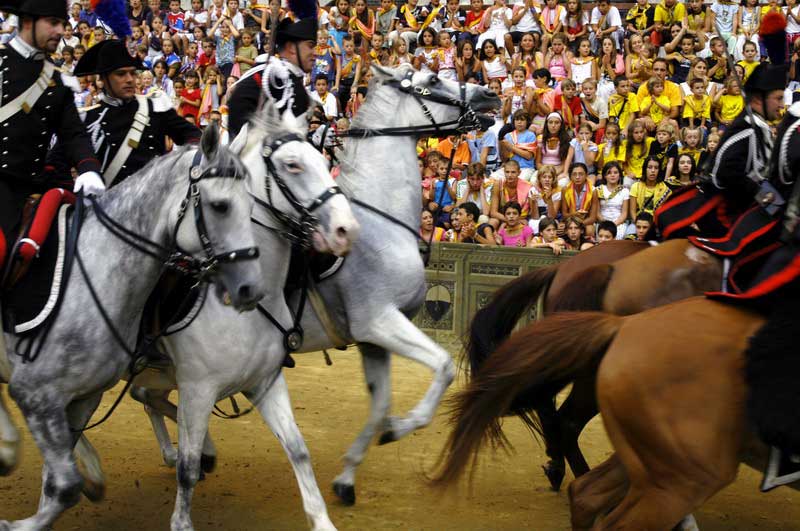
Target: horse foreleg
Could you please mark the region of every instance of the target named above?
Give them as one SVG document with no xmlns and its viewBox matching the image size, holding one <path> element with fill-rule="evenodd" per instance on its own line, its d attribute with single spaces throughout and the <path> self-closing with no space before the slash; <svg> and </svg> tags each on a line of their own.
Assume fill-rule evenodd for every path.
<svg viewBox="0 0 800 531">
<path fill-rule="evenodd" d="M 177 490 L 175 507 L 171 519 L 171 531 L 188 531 L 193 529 L 191 518 L 191 502 L 194 489 L 200 477 L 201 467 L 201 457 L 203 442 L 208 428 L 209 416 L 215 402 L 216 395 L 214 390 L 206 388 L 188 382 L 180 386 L 181 396 L 178 407 L 178 428 L 179 436 L 177 470 Z"/>
<path fill-rule="evenodd" d="M 313 530 L 335 530 L 336 528 L 330 520 L 324 500 L 320 492 L 311 464 L 309 451 L 294 419 L 287 386 L 283 375 L 279 374 L 268 388 L 264 388 L 268 383 L 258 389 L 244 394 L 251 400 L 281 444 L 290 461 L 300 489 L 304 511 Z"/>
<path fill-rule="evenodd" d="M 104 499 L 105 491 L 105 478 L 97 452 L 86 436 L 82 434 L 78 439 L 74 449 L 74 454 L 84 481 L 82 492 L 91 502 L 99 502 Z"/>
<path fill-rule="evenodd" d="M 19 459 L 20 441 L 20 437 L 19 432 L 8 413 L 4 399 L 0 392 L 0 476 L 5 476 L 11 474 L 18 464 Z M 0 346 L 4 340 L 0 334 Z M 5 355 L 4 350 L 0 355 Z"/>
<path fill-rule="evenodd" d="M 431 422 L 443 395 L 455 377 L 455 367 L 450 355 L 421 331 L 397 309 L 392 309 L 375 316 L 369 325 L 369 329 L 357 335 L 357 339 L 361 342 L 373 343 L 382 347 L 386 350 L 423 364 L 432 369 L 434 373 L 433 380 L 422 400 L 411 410 L 405 418 L 390 418 L 388 429 L 380 436 L 379 443 L 384 444 L 398 440 L 414 430 L 426 426 Z"/>
<path fill-rule="evenodd" d="M 366 381 L 371 400 L 369 417 L 366 424 L 348 450 L 344 457 L 344 470 L 334 479 L 333 488 L 335 493 L 345 505 L 353 505 L 356 500 L 354 485 L 356 470 L 363 460 L 368 448 L 378 429 L 383 429 L 388 417 L 391 399 L 390 356 L 386 350 L 371 344 L 359 344 L 359 348 L 362 354 L 362 363 Z"/>
<path fill-rule="evenodd" d="M 617 456 L 613 454 L 610 458 L 588 473 L 573 481 L 568 488 L 572 526 L 574 530 L 589 529 L 593 526 L 597 518 L 613 509 L 625 496 L 628 490 L 629 482 L 625 470 Z"/>
<path fill-rule="evenodd" d="M 594 374 L 586 377 L 582 377 L 575 380 L 569 395 L 558 411 L 561 434 L 560 439 L 564 453 L 573 473 L 576 478 L 588 472 L 590 468 L 581 451 L 578 442 L 580 434 L 590 420 L 599 413 L 595 395 L 595 381 Z"/>
</svg>

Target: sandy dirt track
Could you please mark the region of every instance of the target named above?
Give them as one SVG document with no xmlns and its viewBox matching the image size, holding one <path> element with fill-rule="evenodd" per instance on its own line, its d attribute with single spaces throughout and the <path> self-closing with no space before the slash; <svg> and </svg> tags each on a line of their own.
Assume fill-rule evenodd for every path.
<svg viewBox="0 0 800 531">
<path fill-rule="evenodd" d="M 332 521 L 341 529 L 363 530 L 382 529 L 509 529 L 558 530 L 570 528 L 566 492 L 551 493 L 539 466 L 545 462 L 544 453 L 516 419 L 504 424 L 517 452 L 511 455 L 486 453 L 474 481 L 471 496 L 467 487 L 443 494 L 427 486 L 424 479 L 444 441 L 448 429 L 441 415 L 426 429 L 388 446 L 373 446 L 357 477 L 357 504 L 353 507 L 342 506 L 332 493 L 330 484 L 340 470 L 340 457 L 360 429 L 369 407 L 358 354 L 332 351 L 334 366 L 326 367 L 321 354 L 299 355 L 297 368 L 287 371 L 297 421 L 310 449 L 318 482 L 326 499 Z M 211 427 L 219 454 L 217 470 L 197 487 L 192 516 L 197 530 L 307 529 L 295 480 L 283 450 L 256 413 L 239 420 L 212 419 Z M 96 506 L 84 499 L 57 523 L 56 530 L 114 531 L 168 529 L 175 493 L 175 472 L 163 465 L 148 421 L 140 406 L 128 397 L 109 421 L 89 435 L 102 457 L 108 480 L 107 499 Z M 800 494 L 782 487 L 764 495 L 757 490 L 761 474 L 743 467 L 736 483 L 712 499 L 696 516 L 703 531 L 742 530 L 800 530 Z M 40 484 L 40 456 L 29 434 L 25 431 L 23 463 L 12 476 L 0 479 L 0 519 L 25 518 L 36 509 Z M 393 362 L 394 413 L 403 413 L 421 397 L 430 380 L 428 370 L 396 358 Z M 597 464 L 611 452 L 601 422 L 596 418 L 580 439 L 591 464 Z M 116 396 L 120 386 L 107 395 L 95 418 L 99 418 Z M 18 424 L 22 424 L 18 411 L 14 409 Z"/>
</svg>

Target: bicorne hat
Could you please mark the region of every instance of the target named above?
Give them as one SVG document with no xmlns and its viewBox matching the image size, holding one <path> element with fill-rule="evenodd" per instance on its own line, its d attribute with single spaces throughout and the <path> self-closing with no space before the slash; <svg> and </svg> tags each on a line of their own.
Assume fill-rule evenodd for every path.
<svg viewBox="0 0 800 531">
<path fill-rule="evenodd" d="M 292 21 L 287 18 L 284 19 L 277 25 L 276 42 L 279 47 L 287 42 L 297 42 L 310 40 L 316 43 L 318 27 L 318 21 L 317 4 L 315 0 L 289 0 L 288 4 L 290 10 L 296 19 L 296 21 Z M 269 16 L 268 12 L 264 15 Z"/>
<path fill-rule="evenodd" d="M 73 74 L 76 76 L 83 76 L 93 74 L 105 74 L 121 68 L 133 67 L 139 70 L 144 70 L 145 67 L 140 60 L 131 56 L 126 47 L 120 40 L 107 40 L 98 43 L 88 49 L 78 62 L 75 67 Z"/>
<path fill-rule="evenodd" d="M 8 12 L 20 16 L 43 17 L 54 17 L 66 21 L 69 19 L 65 0 L 0 0 L 0 11 Z"/>
</svg>

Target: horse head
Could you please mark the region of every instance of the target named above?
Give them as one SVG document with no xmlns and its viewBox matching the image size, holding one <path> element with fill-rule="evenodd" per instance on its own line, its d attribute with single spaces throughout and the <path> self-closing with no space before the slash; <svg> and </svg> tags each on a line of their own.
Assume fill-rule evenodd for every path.
<svg viewBox="0 0 800 531">
<path fill-rule="evenodd" d="M 499 108 L 501 103 L 498 97 L 493 91 L 475 84 L 458 82 L 439 78 L 436 74 L 415 71 L 410 65 L 402 65 L 396 68 L 386 68 L 372 65 L 373 78 L 369 93 L 371 99 L 380 87 L 390 87 L 395 90 L 385 96 L 393 99 L 396 112 L 391 116 L 404 122 L 399 124 L 385 124 L 385 119 L 380 122 L 381 126 L 430 127 L 434 124 L 446 124 L 445 129 L 452 130 L 459 119 L 463 119 L 467 113 L 472 113 L 471 122 L 477 129 L 478 122 L 474 112 L 487 111 Z M 402 92 L 406 97 L 397 98 L 397 91 Z M 362 124 L 371 128 L 379 124 Z"/>
<path fill-rule="evenodd" d="M 339 190 L 330 174 L 326 158 L 307 141 L 303 124 L 287 111 L 282 117 L 271 101 L 267 100 L 261 111 L 254 116 L 249 125 L 245 126 L 231 144 L 231 149 L 235 152 L 242 153 L 242 157 L 250 171 L 251 179 L 250 186 L 258 204 L 269 211 L 283 225 L 282 229 L 296 235 L 299 230 L 301 242 L 307 235 L 316 251 L 342 256 L 348 253 L 359 233 L 360 227 L 350 208 L 350 204 Z"/>
<path fill-rule="evenodd" d="M 220 145 L 220 130 L 213 125 L 205 129 L 189 173 L 189 190 L 181 207 L 172 223 L 175 227 L 175 242 L 178 248 L 200 260 L 201 274 L 214 274 L 218 279 L 218 290 L 226 292 L 232 306 L 241 311 L 253 309 L 265 292 L 262 273 L 258 260 L 258 250 L 255 245 L 250 218 L 253 203 L 246 186 L 247 169 L 230 149 Z"/>
</svg>

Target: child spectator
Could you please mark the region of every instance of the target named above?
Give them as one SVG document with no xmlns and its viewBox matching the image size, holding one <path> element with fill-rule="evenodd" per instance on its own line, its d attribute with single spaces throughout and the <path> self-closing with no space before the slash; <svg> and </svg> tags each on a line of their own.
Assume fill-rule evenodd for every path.
<svg viewBox="0 0 800 531">
<path fill-rule="evenodd" d="M 581 163 L 573 163 L 570 168 L 570 183 L 562 190 L 561 214 L 563 218 L 574 216 L 580 219 L 582 225 L 586 227 L 586 233 L 593 237 L 594 231 L 594 224 L 597 220 L 597 208 L 596 191 L 588 179 L 588 171 L 585 165 Z"/>
<path fill-rule="evenodd" d="M 655 28 L 655 6 L 650 4 L 647 0 L 636 0 L 636 4 L 627 11 L 625 19 L 625 36 L 627 43 L 625 48 L 628 53 L 639 54 L 639 48 L 644 39 L 649 39 L 650 35 Z M 629 70 L 626 74 L 631 80 L 637 77 Z M 638 37 L 639 44 L 637 48 L 634 41 Z"/>
<path fill-rule="evenodd" d="M 77 65 L 77 63 L 86 52 L 86 48 L 81 44 L 75 46 L 73 56 L 74 54 L 74 61 Z"/>
<path fill-rule="evenodd" d="M 553 111 L 560 112 L 564 120 L 564 124 L 566 128 L 574 133 L 583 118 L 583 107 L 580 98 L 576 95 L 577 89 L 575 82 L 570 79 L 565 79 L 561 84 L 562 93 L 554 99 L 554 106 Z"/>
<path fill-rule="evenodd" d="M 563 251 L 566 245 L 563 239 L 559 238 L 557 234 L 557 227 L 555 219 L 550 217 L 544 217 L 539 222 L 539 234 L 531 239 L 529 247 L 534 248 L 541 248 L 548 247 L 552 250 L 554 255 L 560 255 Z"/>
<path fill-rule="evenodd" d="M 493 5 L 486 9 L 482 23 L 484 30 L 478 37 L 476 46 L 482 49 L 485 41 L 490 40 L 494 42 L 497 49 L 497 53 L 503 58 L 505 54 L 505 38 L 511 26 L 511 20 L 513 16 L 512 9 L 505 6 L 505 0 L 494 0 Z M 513 52 L 513 47 L 509 52 L 509 57 Z"/>
<path fill-rule="evenodd" d="M 645 42 L 641 34 L 633 33 L 629 39 L 629 46 L 630 50 L 625 60 L 626 65 L 625 74 L 628 79 L 637 87 L 651 77 L 652 73 L 651 68 L 652 64 L 652 60 L 648 60 L 645 52 L 643 55 L 644 46 Z M 646 3 L 648 0 L 642 0 Z"/>
<path fill-rule="evenodd" d="M 482 244 L 492 246 L 497 244 L 493 227 L 487 223 L 481 223 L 481 217 L 479 208 L 474 203 L 466 202 L 454 211 L 458 220 L 458 230 L 455 235 L 454 241 L 461 243 Z"/>
<path fill-rule="evenodd" d="M 349 32 L 354 38 L 358 47 L 365 50 L 372 37 L 375 32 L 376 24 L 374 14 L 371 9 L 367 7 L 366 0 L 355 0 L 353 9 L 351 13 L 348 26 Z"/>
<path fill-rule="evenodd" d="M 676 142 L 676 133 L 674 127 L 668 123 L 661 123 L 656 130 L 656 141 L 651 144 L 649 156 L 655 158 L 660 161 L 661 165 L 662 179 L 668 176 L 672 175 L 675 163 L 678 153 L 678 146 Z"/>
<path fill-rule="evenodd" d="M 182 59 L 179 73 L 183 74 L 187 71 L 194 70 L 200 73 L 200 61 L 198 55 L 198 42 L 190 42 L 187 47 L 185 56 Z"/>
<path fill-rule="evenodd" d="M 226 77 L 231 74 L 234 64 L 236 45 L 235 39 L 239 37 L 240 33 L 227 15 L 223 15 L 216 22 L 207 32 L 208 37 L 215 40 L 216 49 L 215 54 L 216 64 L 222 75 Z M 230 4 L 238 0 L 233 0 Z M 219 29 L 219 35 L 216 34 Z"/>
<path fill-rule="evenodd" d="M 546 118 L 552 111 L 555 97 L 555 91 L 548 86 L 552 78 L 549 71 L 545 68 L 539 68 L 532 73 L 534 85 L 534 96 L 530 108 L 530 113 L 533 117 L 532 122 L 533 131 L 540 135 L 544 130 Z"/>
<path fill-rule="evenodd" d="M 222 77 L 218 68 L 216 65 L 210 65 L 205 69 L 204 80 L 204 84 L 201 97 L 200 116 L 200 124 L 204 126 L 208 125 L 209 115 L 211 111 L 218 110 L 220 106 L 220 100 L 223 92 Z"/>
<path fill-rule="evenodd" d="M 527 247 L 533 236 L 533 231 L 522 218 L 521 214 L 522 208 L 519 203 L 510 200 L 505 206 L 503 210 L 505 221 L 497 233 L 496 241 L 498 245 L 513 247 Z"/>
<path fill-rule="evenodd" d="M 514 130 L 506 134 L 501 142 L 501 153 L 504 158 L 516 161 L 519 165 L 521 171 L 520 178 L 530 182 L 535 165 L 535 155 L 537 148 L 537 142 L 536 135 L 528 130 L 530 124 L 530 120 L 526 111 L 520 109 L 515 112 L 513 116 L 513 122 Z"/>
<path fill-rule="evenodd" d="M 335 120 L 338 117 L 339 113 L 336 97 L 328 92 L 328 78 L 323 74 L 319 74 L 315 80 L 314 84 L 315 90 L 312 94 L 312 98 L 316 101 L 320 103 L 325 114 L 325 118 L 329 121 Z"/>
<path fill-rule="evenodd" d="M 589 40 L 590 20 L 588 13 L 583 8 L 581 0 L 567 0 L 566 5 L 566 11 L 563 23 L 563 30 L 567 37 L 568 47 L 572 53 L 579 52 L 580 44 L 585 38 L 589 46 L 591 52 L 591 41 Z M 581 82 L 576 79 L 576 84 Z M 596 79 L 596 75 L 591 77 Z"/>
<path fill-rule="evenodd" d="M 241 43 L 237 50 L 234 59 L 239 70 L 239 76 L 243 75 L 256 64 L 256 58 L 259 54 L 257 49 L 254 45 L 254 35 L 252 31 L 248 29 L 244 29 L 241 34 Z"/>
<path fill-rule="evenodd" d="M 665 58 L 668 60 L 670 69 L 672 73 L 671 80 L 675 83 L 680 84 L 686 81 L 691 70 L 692 63 L 696 58 L 694 53 L 695 45 L 695 36 L 687 33 L 687 29 L 684 25 L 675 37 L 665 48 L 668 54 Z M 672 51 L 677 47 L 677 51 Z"/>
<path fill-rule="evenodd" d="M 710 45 L 711 56 L 706 59 L 708 66 L 708 76 L 710 80 L 718 84 L 723 84 L 729 75 L 725 43 L 721 37 L 717 36 L 711 38 Z M 713 12 L 714 8 L 720 5 L 733 5 L 726 2 L 721 2 L 717 1 L 712 6 L 712 21 L 718 17 L 713 16 Z"/>
<path fill-rule="evenodd" d="M 625 238 L 627 239 L 631 239 L 644 242 L 653 224 L 653 214 L 642 210 L 635 219 L 634 228 L 634 232 Z"/>
<path fill-rule="evenodd" d="M 201 51 L 198 57 L 198 71 L 204 76 L 208 66 L 216 65 L 216 58 L 214 41 L 209 38 L 205 38 L 201 44 Z"/>
<path fill-rule="evenodd" d="M 437 226 L 443 226 L 449 229 L 449 222 L 450 212 L 455 208 L 455 202 L 454 179 L 450 178 L 447 173 L 449 162 L 440 158 L 437 167 L 437 173 L 435 179 L 432 184 L 432 193 L 431 200 L 426 207 L 433 212 L 439 212 L 439 217 L 435 221 Z"/>
<path fill-rule="evenodd" d="M 390 43 L 399 38 L 404 38 L 410 50 L 413 43 L 416 43 L 418 39 L 418 33 L 422 28 L 425 21 L 429 13 L 428 8 L 418 5 L 418 0 L 408 0 L 405 4 L 400 7 L 397 13 L 397 19 L 394 31 L 389 36 Z"/>
<path fill-rule="evenodd" d="M 734 57 L 738 60 L 744 59 L 744 46 L 747 41 L 757 42 L 758 38 L 758 30 L 760 26 L 761 12 L 758 0 L 742 0 L 742 5 L 738 11 L 737 16 L 737 24 L 735 25 L 738 35 L 736 41 L 736 46 L 733 52 Z"/>
<path fill-rule="evenodd" d="M 619 233 L 616 226 L 612 221 L 604 220 L 599 222 L 597 230 L 597 244 L 599 244 L 617 239 Z"/>
<path fill-rule="evenodd" d="M 629 126 L 626 141 L 626 147 L 624 167 L 624 184 L 626 188 L 630 188 L 634 182 L 640 179 L 643 171 L 643 164 L 645 160 L 649 155 L 651 145 L 656 139 L 647 136 L 644 122 L 638 119 L 631 122 Z"/>
<path fill-rule="evenodd" d="M 548 69 L 552 77 L 558 86 L 564 79 L 571 77 L 571 68 L 569 55 L 566 49 L 566 37 L 564 33 L 556 33 L 551 39 L 552 45 L 545 55 L 543 61 L 544 68 Z"/>
<path fill-rule="evenodd" d="M 149 11 L 146 17 L 146 26 L 154 31 L 154 26 L 153 21 L 157 19 L 160 21 L 162 30 L 166 23 L 166 13 L 161 10 L 161 0 L 148 0 Z"/>
<path fill-rule="evenodd" d="M 604 141 L 598 147 L 598 155 L 595 163 L 598 168 L 602 168 L 610 162 L 616 162 L 623 163 L 626 156 L 626 141 L 621 138 L 621 130 L 618 124 L 609 124 L 606 129 Z"/>
<path fill-rule="evenodd" d="M 499 226 L 499 221 L 495 219 L 489 219 L 491 211 L 491 198 L 494 182 L 490 179 L 485 179 L 485 168 L 480 162 L 469 164 L 466 173 L 468 177 L 457 182 L 455 187 L 456 195 L 456 207 L 468 202 L 472 202 L 479 207 L 481 215 L 486 217 L 495 229 Z"/>
<path fill-rule="evenodd" d="M 392 0 L 380 0 L 380 6 L 375 14 L 376 22 L 376 32 L 382 34 L 386 40 L 389 34 L 394 28 L 397 12 L 397 7 Z M 458 4 L 456 0 L 456 7 Z"/>
<path fill-rule="evenodd" d="M 437 73 L 439 66 L 439 57 L 438 50 L 436 46 L 436 32 L 428 26 L 419 32 L 417 47 L 414 56 L 414 68 L 424 73 Z"/>
<path fill-rule="evenodd" d="M 337 45 L 337 49 L 343 50 L 343 39 L 348 34 L 350 11 L 350 4 L 348 0 L 337 0 L 334 6 L 330 8 L 329 15 L 330 33 Z"/>
<path fill-rule="evenodd" d="M 429 210 L 424 209 L 421 216 L 420 237 L 422 241 L 436 243 L 446 241 L 446 231 L 441 227 L 435 227 L 433 221 L 433 215 Z"/>
<path fill-rule="evenodd" d="M 196 71 L 192 70 L 185 74 L 186 87 L 179 93 L 180 108 L 179 106 L 179 115 L 184 117 L 191 116 L 194 120 L 195 125 L 199 125 L 199 110 L 201 105 L 202 95 L 199 86 L 199 76 Z"/>
<path fill-rule="evenodd" d="M 593 79 L 588 79 L 583 82 L 582 87 L 583 97 L 581 98 L 582 110 L 581 125 L 586 125 L 590 130 L 596 140 L 602 140 L 608 120 L 608 106 L 607 101 L 598 97 L 596 92 L 597 84 Z"/>
<path fill-rule="evenodd" d="M 502 55 L 498 53 L 497 46 L 495 42 L 489 38 L 483 41 L 481 48 L 482 73 L 484 81 L 488 83 L 490 80 L 497 79 L 502 83 L 508 76 L 508 71 L 509 65 Z"/>
<path fill-rule="evenodd" d="M 720 142 L 720 135 L 716 133 L 712 132 L 708 136 L 706 140 L 706 149 L 701 152 L 699 160 L 697 166 L 699 168 L 704 168 L 708 160 L 712 158 L 716 152 Z"/>
<path fill-rule="evenodd" d="M 610 38 L 613 46 L 615 50 L 622 50 L 622 45 L 624 30 L 620 13 L 617 7 L 612 5 L 610 0 L 598 0 L 597 4 L 592 10 L 590 20 L 591 31 L 590 38 L 594 50 L 597 52 L 604 38 Z"/>
<path fill-rule="evenodd" d="M 540 221 L 545 217 L 549 217 L 554 219 L 560 214 L 561 200 L 562 195 L 560 189 L 557 184 L 557 175 L 556 168 L 552 166 L 546 165 L 540 168 L 536 175 L 536 180 L 529 192 L 528 200 L 531 210 L 529 218 L 529 224 L 534 230 L 534 232 L 541 232 Z"/>
<path fill-rule="evenodd" d="M 74 56 L 74 49 L 70 46 L 65 46 L 61 51 L 62 61 L 60 67 L 63 73 L 71 74 L 74 70 L 75 65 Z"/>
<path fill-rule="evenodd" d="M 355 92 L 361 77 L 361 56 L 355 53 L 355 46 L 353 38 L 348 35 L 343 38 L 343 53 L 340 61 L 341 67 L 337 73 L 336 82 L 333 91 L 338 94 L 339 107 L 342 111 L 346 109 L 348 101 Z"/>
<path fill-rule="evenodd" d="M 80 39 L 73 34 L 73 29 L 70 24 L 66 24 L 64 28 L 64 33 L 62 37 L 59 42 L 56 52 L 58 54 L 62 54 L 63 48 L 68 46 L 74 49 L 74 46 L 80 44 Z M 2 43 L 2 31 L 0 28 L 0 43 Z"/>
<path fill-rule="evenodd" d="M 685 153 L 680 155 L 678 159 L 676 175 L 665 179 L 665 182 L 673 192 L 678 189 L 695 183 L 696 163 L 694 157 L 687 153 Z"/>
<path fill-rule="evenodd" d="M 558 0 L 546 0 L 546 5 L 541 11 L 540 20 L 542 31 L 541 48 L 542 54 L 546 53 L 555 37 L 558 34 L 563 31 L 563 26 L 566 16 L 566 11 L 564 7 L 559 4 Z"/>
<path fill-rule="evenodd" d="M 611 95 L 608 102 L 609 124 L 614 123 L 618 125 L 621 130 L 625 130 L 634 118 L 635 120 L 639 111 L 638 99 L 631 91 L 631 82 L 623 76 L 620 76 L 615 79 L 614 84 L 616 89 L 616 93 Z"/>
<path fill-rule="evenodd" d="M 757 57 L 757 46 L 755 42 L 751 41 L 745 41 L 743 45 L 743 59 L 737 62 L 737 65 L 741 66 L 744 70 L 744 74 L 742 82 L 746 82 L 754 70 L 760 63 Z"/>
<path fill-rule="evenodd" d="M 586 165 L 589 179 L 594 184 L 595 174 L 595 162 L 598 152 L 598 145 L 592 141 L 592 131 L 588 122 L 585 122 L 579 127 L 577 137 L 570 140 L 570 148 L 567 157 L 566 164 L 568 168 L 575 161 Z"/>
<path fill-rule="evenodd" d="M 622 182 L 623 174 L 621 165 L 617 162 L 610 162 L 604 166 L 602 171 L 603 183 L 596 188 L 596 193 L 598 220 L 612 223 L 615 229 L 613 232 L 622 238 L 626 231 L 626 225 L 629 213 L 629 191 L 624 187 Z"/>
<path fill-rule="evenodd" d="M 148 56 L 152 59 L 161 55 L 162 53 L 162 40 L 164 32 L 163 24 L 160 18 L 156 17 L 152 22 L 150 26 L 151 30 L 146 37 L 146 41 L 148 44 Z"/>
<path fill-rule="evenodd" d="M 81 9 L 79 17 L 79 20 L 87 23 L 92 28 L 96 26 L 98 19 L 97 15 L 93 11 L 90 0 L 81 0 Z"/>
<path fill-rule="evenodd" d="M 598 66 L 594 56 L 592 54 L 589 39 L 584 37 L 577 44 L 577 54 L 571 58 L 571 79 L 578 85 L 578 90 L 582 90 L 582 84 L 587 81 L 593 81 L 599 78 L 597 67 Z"/>
<path fill-rule="evenodd" d="M 715 117 L 720 126 L 720 132 L 723 132 L 744 109 L 744 99 L 741 93 L 741 88 L 738 82 L 733 76 L 726 80 L 724 88 L 716 93 L 713 103 Z"/>
<path fill-rule="evenodd" d="M 174 51 L 174 46 L 171 40 L 165 40 L 162 44 L 162 55 L 156 60 L 163 60 L 167 66 L 167 75 L 171 78 L 179 71 L 181 64 L 181 58 Z"/>
<path fill-rule="evenodd" d="M 469 40 L 475 48 L 475 46 L 480 33 L 484 29 L 482 23 L 485 12 L 482 0 L 470 0 L 470 8 L 465 15 L 465 31 L 460 35 L 460 39 Z"/>
<path fill-rule="evenodd" d="M 659 159 L 649 156 L 644 165 L 645 170 L 641 180 L 633 184 L 630 191 L 630 217 L 635 220 L 640 212 L 647 212 L 652 216 L 654 212 L 667 198 L 671 192 L 670 188 L 664 183 L 664 177 Z"/>
<path fill-rule="evenodd" d="M 648 91 L 648 95 L 641 100 L 640 107 L 641 117 L 649 131 L 653 131 L 663 120 L 669 116 L 670 110 L 670 101 L 668 97 L 664 92 L 665 86 L 663 80 L 655 76 L 650 78 L 647 83 Z"/>
<path fill-rule="evenodd" d="M 546 165 L 551 165 L 556 167 L 559 171 L 559 184 L 563 186 L 562 182 L 565 183 L 568 177 L 567 164 L 566 166 L 570 145 L 570 139 L 569 132 L 560 114 L 556 112 L 551 112 L 547 117 L 544 130 L 538 144 L 536 163 L 537 166 Z"/>
<path fill-rule="evenodd" d="M 594 246 L 590 239 L 587 238 L 586 233 L 587 226 L 581 222 L 581 218 L 576 216 L 569 216 L 565 222 L 565 249 L 568 250 L 582 251 L 590 248 Z"/>
<path fill-rule="evenodd" d="M 182 55 L 188 43 L 188 37 L 189 33 L 186 26 L 185 14 L 181 8 L 181 4 L 180 0 L 169 0 L 169 11 L 166 17 L 168 30 L 170 34 L 173 45 Z"/>
<path fill-rule="evenodd" d="M 450 36 L 447 32 L 441 31 L 438 35 L 439 48 L 438 49 L 438 62 L 439 68 L 437 76 L 441 79 L 457 81 L 458 79 L 455 62 L 456 56 L 456 49 Z"/>
<path fill-rule="evenodd" d="M 684 99 L 684 107 L 682 115 L 683 123 L 688 127 L 693 128 L 697 127 L 703 130 L 707 130 L 707 124 L 710 120 L 711 104 L 711 99 L 707 93 L 705 87 L 706 83 L 704 79 L 700 78 L 694 78 L 690 83 L 692 95 Z"/>
</svg>

